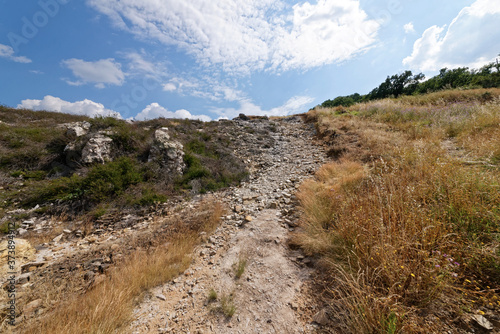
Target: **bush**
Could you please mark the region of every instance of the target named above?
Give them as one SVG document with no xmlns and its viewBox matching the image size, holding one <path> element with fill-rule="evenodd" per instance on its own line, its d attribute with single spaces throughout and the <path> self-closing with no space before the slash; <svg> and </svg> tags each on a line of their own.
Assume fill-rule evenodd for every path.
<svg viewBox="0 0 500 334">
<path fill-rule="evenodd" d="M 74 175 L 70 177 L 65 177 L 49 181 L 35 186 L 28 197 L 24 202 L 25 205 L 41 204 L 58 200 L 64 202 L 76 200 L 80 200 L 87 203 L 98 204 L 112 197 L 117 196 L 124 192 L 127 188 L 142 181 L 143 176 L 136 163 L 128 157 L 123 157 L 115 161 L 93 167 L 85 177 Z"/>
</svg>

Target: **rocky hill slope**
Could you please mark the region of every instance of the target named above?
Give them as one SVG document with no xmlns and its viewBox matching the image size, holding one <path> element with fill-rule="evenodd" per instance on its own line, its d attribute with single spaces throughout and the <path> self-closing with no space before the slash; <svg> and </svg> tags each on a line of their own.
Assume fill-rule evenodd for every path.
<svg viewBox="0 0 500 334">
<path fill-rule="evenodd" d="M 6 227 L 15 222 L 15 232 L 6 230 L 3 239 L 15 233 L 18 250 L 16 257 L 16 324 L 20 330 L 53 311 L 64 298 L 84 294 L 106 281 L 116 267 L 141 248 L 149 249 L 165 231 L 175 230 L 173 220 L 198 215 L 207 201 L 223 203 L 225 208 L 222 222 L 213 235 L 201 235 L 201 244 L 195 249 L 192 262 L 183 275 L 146 293 L 146 299 L 135 309 L 128 332 L 166 332 L 249 333 L 254 331 L 299 333 L 313 330 L 312 316 L 316 313 L 302 294 L 310 273 L 303 256 L 287 247 L 288 233 L 296 227 L 295 191 L 301 181 L 312 173 L 325 161 L 326 155 L 320 146 L 313 144 L 314 127 L 303 123 L 299 116 L 279 119 L 251 118 L 242 115 L 235 120 L 205 123 L 170 120 L 159 120 L 131 124 L 106 119 L 67 121 L 62 119 L 43 147 L 33 138 L 28 136 L 21 147 L 37 156 L 29 164 L 21 167 L 20 150 L 12 149 L 7 152 L 12 136 L 2 136 L 2 186 L 4 203 L 1 221 Z M 138 181 L 106 194 L 110 186 L 94 179 L 101 175 L 108 179 L 117 176 L 102 169 L 107 166 L 122 170 L 120 174 L 139 173 Z M 0 124 L 7 131 L 29 133 L 25 123 L 11 119 Z M 2 296 L 4 328 L 9 320 L 6 290 Z M 43 133 L 46 120 L 40 117 L 32 121 Z M 2 282 L 7 288 L 7 268 L 3 267 Z M 58 150 L 46 149 L 54 142 L 58 142 Z M 138 202 L 146 194 L 155 200 Z M 89 187 L 76 193 L 75 187 Z M 209 302 L 210 293 L 218 295 Z M 37 116 L 27 113 L 23 118 Z M 58 287 L 54 292 L 48 285 Z"/>
</svg>

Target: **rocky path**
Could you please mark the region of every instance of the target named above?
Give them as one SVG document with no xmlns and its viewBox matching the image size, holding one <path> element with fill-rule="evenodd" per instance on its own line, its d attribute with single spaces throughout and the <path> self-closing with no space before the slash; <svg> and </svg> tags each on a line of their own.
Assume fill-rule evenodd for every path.
<svg viewBox="0 0 500 334">
<path fill-rule="evenodd" d="M 313 129 L 294 116 L 283 120 L 275 121 L 277 130 L 273 133 L 274 145 L 260 155 L 249 157 L 254 168 L 250 180 L 237 187 L 212 195 L 226 204 L 229 209 L 220 227 L 195 252 L 192 265 L 183 275 L 171 282 L 153 289 L 134 312 L 135 320 L 129 328 L 129 333 L 312 333 L 316 327 L 311 318 L 312 311 L 305 291 L 311 271 L 300 254 L 289 249 L 286 244 L 288 234 L 295 226 L 295 200 L 294 193 L 302 180 L 309 177 L 327 158 L 321 147 L 312 144 Z M 260 127 L 262 122 L 241 121 L 240 126 Z"/>
</svg>

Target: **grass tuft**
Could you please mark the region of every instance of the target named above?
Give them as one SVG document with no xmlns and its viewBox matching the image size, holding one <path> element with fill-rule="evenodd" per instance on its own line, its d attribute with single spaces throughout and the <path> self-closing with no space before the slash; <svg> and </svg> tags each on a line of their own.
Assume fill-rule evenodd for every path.
<svg viewBox="0 0 500 334">
<path fill-rule="evenodd" d="M 160 246 L 147 250 L 138 250 L 134 252 L 122 263 L 113 269 L 102 283 L 93 286 L 83 294 L 62 300 L 58 306 L 36 322 L 28 324 L 22 329 L 23 333 L 114 333 L 125 328 L 131 320 L 133 308 L 140 300 L 144 292 L 177 276 L 185 270 L 191 264 L 191 254 L 194 248 L 199 242 L 199 235 L 201 231 L 209 232 L 213 231 L 217 225 L 222 212 L 222 207 L 218 204 L 207 204 L 202 214 L 188 222 L 178 222 L 176 226 L 172 227 L 174 232 L 163 240 L 156 240 Z M 224 312 L 231 313 L 230 300 L 226 298 Z"/>
<path fill-rule="evenodd" d="M 500 170 L 496 156 L 500 141 L 500 100 L 495 97 L 485 102 L 480 100 L 485 90 L 474 92 L 448 92 L 425 96 L 383 100 L 350 106 L 350 112 L 340 115 L 333 110 L 322 108 L 311 111 L 306 117 L 314 121 L 324 141 L 344 153 L 334 162 L 324 165 L 312 179 L 303 183 L 298 194 L 302 215 L 302 231 L 294 236 L 294 242 L 300 245 L 307 254 L 318 257 L 331 307 L 340 315 L 337 324 L 347 332 L 366 333 L 382 332 L 395 333 L 440 332 L 444 330 L 439 323 L 428 321 L 421 314 L 439 318 L 448 325 L 465 310 L 492 309 L 499 310 L 500 252 Z M 365 148 L 370 147 L 370 159 Z M 498 97 L 498 89 L 491 93 Z"/>
</svg>

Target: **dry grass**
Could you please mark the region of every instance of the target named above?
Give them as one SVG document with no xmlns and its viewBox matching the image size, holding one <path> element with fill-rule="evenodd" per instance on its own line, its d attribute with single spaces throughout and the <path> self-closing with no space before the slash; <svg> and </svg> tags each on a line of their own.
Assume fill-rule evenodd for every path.
<svg viewBox="0 0 500 334">
<path fill-rule="evenodd" d="M 94 286 L 84 294 L 61 302 L 59 306 L 38 321 L 31 324 L 22 329 L 22 333 L 115 333 L 124 329 L 129 323 L 133 308 L 141 299 L 144 292 L 175 277 L 185 270 L 191 262 L 191 254 L 194 247 L 199 241 L 200 232 L 211 232 L 217 225 L 222 212 L 222 207 L 218 204 L 212 205 L 211 210 L 186 223 L 180 222 L 172 228 L 173 233 L 159 242 L 160 246 L 147 250 L 138 250 L 133 253 L 122 263 L 111 271 L 104 281 Z"/>
<path fill-rule="evenodd" d="M 438 332 L 457 326 L 464 312 L 483 313 L 499 309 L 500 267 L 500 174 L 499 163 L 491 149 L 499 146 L 500 108 L 498 98 L 488 102 L 457 105 L 458 101 L 435 110 L 428 106 L 419 106 L 410 117 L 403 111 L 411 105 L 405 100 L 384 100 L 355 106 L 347 115 L 331 110 L 317 110 L 308 116 L 316 119 L 319 129 L 329 141 L 345 141 L 354 128 L 360 148 L 345 147 L 342 159 L 321 167 L 314 179 L 303 184 L 298 195 L 303 213 L 302 220 L 303 231 L 294 237 L 308 254 L 320 257 L 324 270 L 332 306 L 338 315 L 337 326 L 342 332 L 361 333 L 421 333 Z M 453 157 L 440 143 L 450 139 L 446 129 L 451 126 L 459 129 L 453 138 L 463 147 L 465 158 L 472 160 L 487 160 L 489 168 L 465 163 L 464 157 Z M 364 145 L 371 145 L 374 159 L 366 160 Z M 391 147 L 385 140 L 391 136 L 396 140 Z M 338 132 L 344 127 L 350 127 L 350 131 Z M 459 319 L 454 325 L 452 318 Z"/>
</svg>

